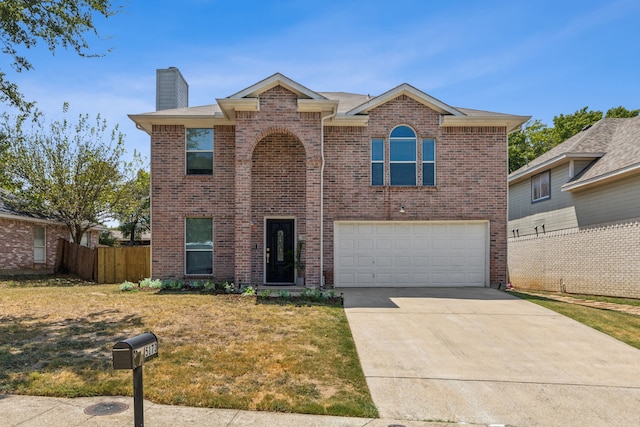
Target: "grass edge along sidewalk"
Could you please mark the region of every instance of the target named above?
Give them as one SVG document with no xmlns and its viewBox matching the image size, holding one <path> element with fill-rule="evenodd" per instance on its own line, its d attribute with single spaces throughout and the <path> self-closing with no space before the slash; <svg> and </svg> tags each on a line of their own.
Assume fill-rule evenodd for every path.
<svg viewBox="0 0 640 427">
<path fill-rule="evenodd" d="M 365 417 L 377 417 L 377 411 L 370 397 L 343 308 L 332 304 L 288 302 L 243 295 L 214 295 L 195 292 L 121 292 L 118 285 L 88 285 L 80 282 L 69 286 L 28 286 L 13 279 L 12 283 L 0 280 L 0 363 L 4 367 L 0 377 L 0 393 L 7 393 L 67 397 L 103 395 L 132 395 L 130 372 L 113 370 L 111 366 L 111 349 L 117 341 L 151 330 L 160 338 L 159 358 L 145 365 L 145 398 L 157 403 L 192 406 Z"/>
</svg>

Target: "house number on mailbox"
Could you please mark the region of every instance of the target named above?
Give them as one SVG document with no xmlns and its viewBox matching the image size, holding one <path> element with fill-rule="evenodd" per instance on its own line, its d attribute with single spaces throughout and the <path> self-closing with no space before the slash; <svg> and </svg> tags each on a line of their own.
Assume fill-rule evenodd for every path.
<svg viewBox="0 0 640 427">
<path fill-rule="evenodd" d="M 144 347 L 144 354 L 145 358 L 147 358 L 158 353 L 158 348 L 157 341 L 153 343 L 148 345 Z"/>
</svg>

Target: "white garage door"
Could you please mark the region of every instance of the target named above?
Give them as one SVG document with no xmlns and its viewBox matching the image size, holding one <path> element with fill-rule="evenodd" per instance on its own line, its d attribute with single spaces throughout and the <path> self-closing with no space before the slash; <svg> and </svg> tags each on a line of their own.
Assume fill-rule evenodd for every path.
<svg viewBox="0 0 640 427">
<path fill-rule="evenodd" d="M 487 236 L 488 222 L 335 222 L 334 227 L 334 277 L 335 287 L 359 287 L 484 286 L 488 279 L 488 249 Z"/>
</svg>

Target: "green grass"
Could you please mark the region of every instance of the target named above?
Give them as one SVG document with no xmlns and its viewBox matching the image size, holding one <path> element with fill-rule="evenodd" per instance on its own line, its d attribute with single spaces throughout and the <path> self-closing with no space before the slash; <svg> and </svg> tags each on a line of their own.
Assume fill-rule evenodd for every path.
<svg viewBox="0 0 640 427">
<path fill-rule="evenodd" d="M 266 303 L 258 296 L 216 295 L 195 293 L 121 292 L 117 285 L 66 284 L 62 286 L 45 286 L 41 280 L 34 287 L 11 278 L 0 283 L 0 393 L 9 393 L 69 397 L 103 395 L 132 395 L 132 373 L 127 370 L 113 370 L 111 350 L 118 341 L 148 331 L 154 332 L 159 338 L 159 357 L 148 362 L 144 368 L 145 398 L 157 403 L 193 406 L 369 417 L 377 417 L 377 411 L 370 397 L 344 311 L 340 305 L 312 303 Z"/>
<path fill-rule="evenodd" d="M 589 307 L 557 301 L 541 296 L 518 292 L 509 292 L 514 295 L 545 307 L 582 323 L 595 329 L 611 336 L 636 348 L 640 349 L 640 316 L 609 310 Z M 631 300 L 615 298 L 593 297 L 589 296 L 589 299 L 612 302 L 617 301 L 633 301 L 638 300 Z M 583 296 L 571 295 L 571 296 L 587 299 Z"/>
</svg>

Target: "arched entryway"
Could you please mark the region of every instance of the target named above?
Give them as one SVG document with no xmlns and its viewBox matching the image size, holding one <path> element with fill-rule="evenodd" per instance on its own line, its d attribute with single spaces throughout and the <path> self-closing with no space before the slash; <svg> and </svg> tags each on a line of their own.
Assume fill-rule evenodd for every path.
<svg viewBox="0 0 640 427">
<path fill-rule="evenodd" d="M 296 277 L 293 260 L 298 241 L 304 241 L 306 237 L 306 160 L 305 149 L 301 141 L 294 135 L 288 133 L 276 131 L 261 138 L 256 144 L 252 153 L 251 174 L 251 282 L 265 284 L 293 284 Z"/>
</svg>

